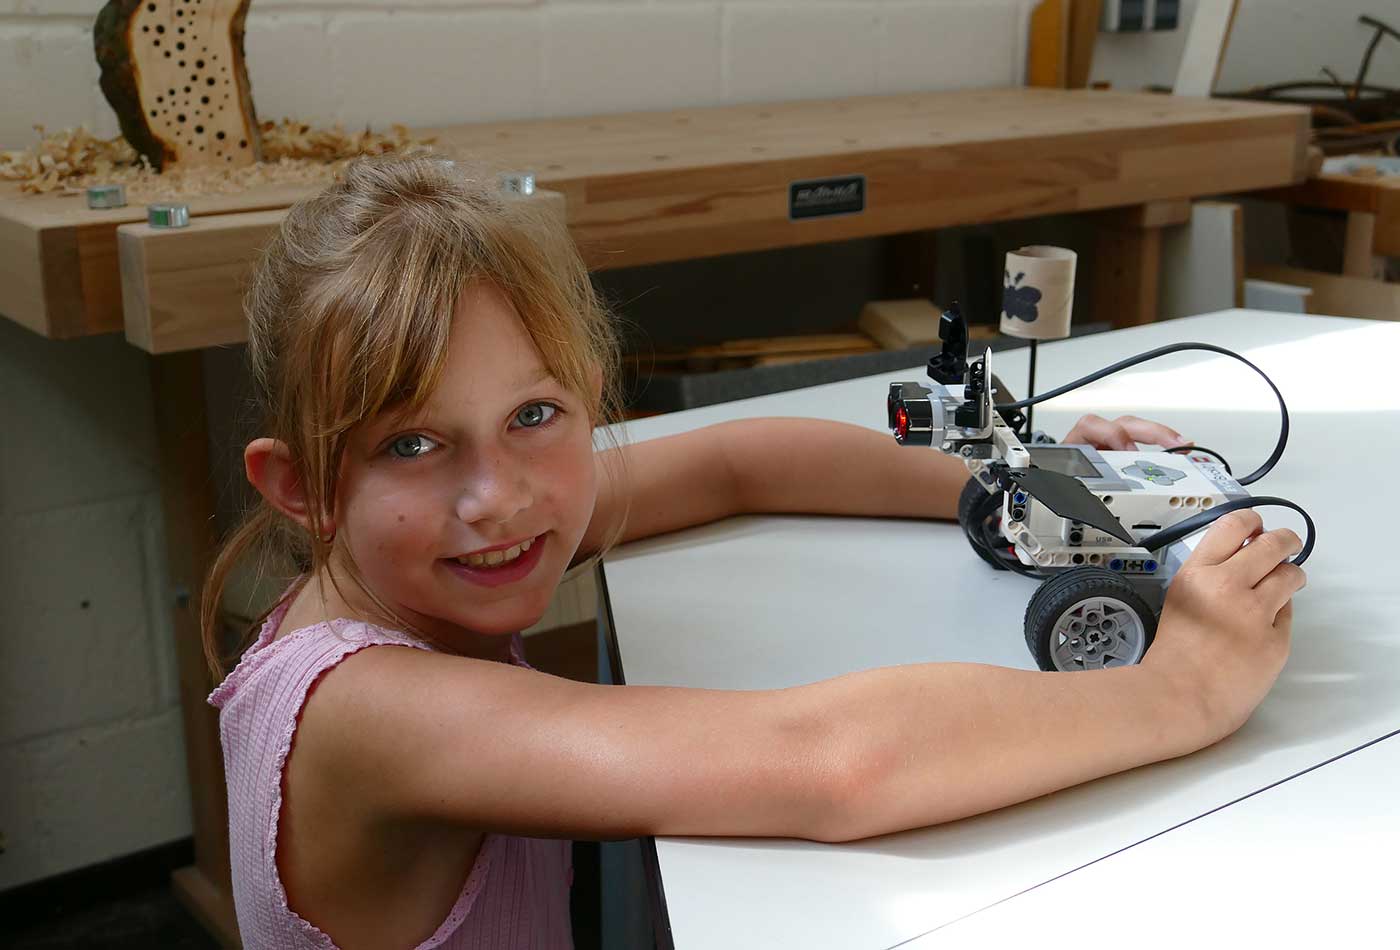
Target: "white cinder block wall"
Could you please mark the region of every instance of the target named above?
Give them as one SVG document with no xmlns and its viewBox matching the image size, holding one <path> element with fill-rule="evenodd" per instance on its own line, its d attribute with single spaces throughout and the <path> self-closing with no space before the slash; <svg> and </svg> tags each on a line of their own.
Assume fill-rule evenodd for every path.
<svg viewBox="0 0 1400 950">
<path fill-rule="evenodd" d="M 1023 77 L 1027 0 L 734 0 L 412 0 L 254 0 L 247 20 L 246 51 L 255 104 L 262 120 L 289 116 L 316 122 L 429 124 L 707 105 L 768 99 L 869 94 L 917 89 L 1009 85 Z M 0 105 L 0 148 L 29 144 L 34 121 L 55 128 L 83 124 L 107 137 L 119 130 L 99 91 L 89 29 L 102 0 L 0 0 L 0 89 L 25 91 Z"/>
<path fill-rule="evenodd" d="M 189 835 L 190 823 L 168 616 L 162 598 L 162 543 L 147 360 L 120 338 L 50 342 L 0 320 L 0 890 Z M 1028 0 L 853 0 L 849 2 L 634 0 L 418 0 L 403 4 L 357 0 L 254 0 L 247 22 L 246 54 L 256 107 L 263 120 L 290 116 L 317 123 L 422 125 L 936 88 L 1009 85 L 1022 80 Z M 29 146 L 36 122 L 54 130 L 81 125 L 109 137 L 119 130 L 99 90 L 90 30 L 102 0 L 0 0 L 0 149 Z M 585 583 L 569 592 L 581 604 L 589 595 Z"/>
<path fill-rule="evenodd" d="M 0 890 L 185 836 L 190 826 L 163 572 L 147 360 L 118 337 L 60 343 L 44 340 L 0 319 Z M 1019 83 L 1024 73 L 1028 0 L 412 0 L 255 0 L 247 22 L 247 61 L 259 116 L 382 127 L 394 121 L 417 125 Z M 37 122 L 53 130 L 82 124 L 108 137 L 118 128 L 99 91 L 90 28 L 102 0 L 0 0 L 0 149 L 28 146 Z M 1309 75 L 1321 59 L 1348 77 L 1366 39 L 1353 17 L 1374 0 L 1244 0 L 1222 86 L 1233 87 Z M 1163 36 L 1102 37 L 1096 76 L 1129 88 L 1172 81 L 1184 31 Z M 1376 80 L 1398 84 L 1400 53 L 1391 43 L 1376 55 Z"/>
</svg>

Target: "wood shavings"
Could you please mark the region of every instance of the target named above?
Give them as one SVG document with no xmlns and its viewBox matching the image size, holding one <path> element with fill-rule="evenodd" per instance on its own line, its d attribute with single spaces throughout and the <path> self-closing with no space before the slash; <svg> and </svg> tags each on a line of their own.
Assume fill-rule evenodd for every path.
<svg viewBox="0 0 1400 950">
<path fill-rule="evenodd" d="M 364 155 L 415 155 L 431 153 L 436 139 L 414 139 L 404 125 L 395 124 L 388 135 L 369 130 L 349 134 L 338 124 L 330 128 L 317 128 L 289 119 L 261 122 L 263 162 L 238 168 L 172 168 L 160 174 L 150 167 L 121 136 L 101 140 L 81 127 L 47 134 L 43 126 L 35 125 L 41 143 L 31 149 L 0 152 L 0 179 L 19 181 L 21 192 L 38 194 L 57 193 L 78 195 L 94 184 L 124 184 L 129 203 L 145 203 L 194 195 L 235 194 L 258 186 L 277 184 L 319 184 L 329 182 L 354 158 Z"/>
<path fill-rule="evenodd" d="M 0 179 L 20 181 L 23 192 L 43 193 L 61 190 L 73 179 L 83 175 L 106 176 L 117 170 L 139 165 L 137 153 L 120 136 L 106 140 L 96 138 L 81 127 L 46 135 L 44 125 L 34 125 L 41 140 L 33 149 L 0 152 Z"/>
</svg>

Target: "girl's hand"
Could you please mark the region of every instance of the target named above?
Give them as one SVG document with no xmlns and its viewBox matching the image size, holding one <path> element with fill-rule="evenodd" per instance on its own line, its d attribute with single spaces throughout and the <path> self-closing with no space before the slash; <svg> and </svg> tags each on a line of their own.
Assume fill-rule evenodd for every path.
<svg viewBox="0 0 1400 950">
<path fill-rule="evenodd" d="M 1137 450 L 1137 442 L 1158 445 L 1166 449 L 1192 444 L 1173 429 L 1159 423 L 1129 415 L 1120 416 L 1111 421 L 1094 414 L 1087 414 L 1079 420 L 1062 441 L 1069 444 L 1088 444 L 1098 449 L 1132 451 Z"/>
<path fill-rule="evenodd" d="M 1301 550 L 1301 539 L 1289 529 L 1263 530 L 1262 518 L 1251 509 L 1228 512 L 1212 525 L 1170 584 L 1154 644 L 1142 663 L 1174 684 L 1187 709 L 1203 711 L 1206 744 L 1220 740 L 1241 726 L 1271 687 L 1288 657 L 1292 614 L 1291 596 L 1307 583 L 1303 570 L 1285 560 Z"/>
</svg>

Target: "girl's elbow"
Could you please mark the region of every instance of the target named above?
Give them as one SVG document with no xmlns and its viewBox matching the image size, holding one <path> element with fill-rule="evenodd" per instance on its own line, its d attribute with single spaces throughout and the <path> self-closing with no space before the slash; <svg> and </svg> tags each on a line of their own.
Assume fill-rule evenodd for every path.
<svg viewBox="0 0 1400 950">
<path fill-rule="evenodd" d="M 825 843 L 843 843 L 862 839 L 881 833 L 878 826 L 880 771 L 874 749 L 855 747 L 848 741 L 828 744 L 817 770 L 816 791 L 809 813 L 811 817 L 811 839 Z"/>
</svg>

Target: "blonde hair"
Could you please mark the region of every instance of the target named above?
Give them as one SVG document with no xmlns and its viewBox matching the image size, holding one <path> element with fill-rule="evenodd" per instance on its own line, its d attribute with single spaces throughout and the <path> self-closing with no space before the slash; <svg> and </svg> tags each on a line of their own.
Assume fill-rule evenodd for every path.
<svg viewBox="0 0 1400 950">
<path fill-rule="evenodd" d="M 250 554 L 260 554 L 259 571 L 280 560 L 312 575 L 327 565 L 333 542 L 323 538 L 324 517 L 333 510 L 341 458 L 354 427 L 387 411 L 415 412 L 425 404 L 443 374 L 453 313 L 463 289 L 477 280 L 495 285 L 513 305 L 551 375 L 588 405 L 594 426 L 619 419 L 618 340 L 615 327 L 563 222 L 533 201 L 504 194 L 490 177 L 441 158 L 358 159 L 326 190 L 293 206 L 261 256 L 245 301 L 249 337 L 248 352 L 262 434 L 286 443 L 306 496 L 309 532 L 259 497 L 221 547 L 202 589 L 201 624 L 206 659 L 217 680 L 224 668 L 219 655 L 220 604 L 232 570 Z M 345 572 L 387 616 L 412 629 L 374 595 L 351 558 Z M 603 548 L 611 546 L 623 532 L 620 517 Z M 268 607 L 253 624 L 255 630 L 273 609 Z M 597 376 L 604 380 L 601 395 L 594 397 Z"/>
</svg>

